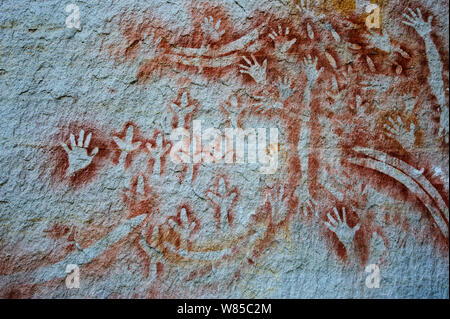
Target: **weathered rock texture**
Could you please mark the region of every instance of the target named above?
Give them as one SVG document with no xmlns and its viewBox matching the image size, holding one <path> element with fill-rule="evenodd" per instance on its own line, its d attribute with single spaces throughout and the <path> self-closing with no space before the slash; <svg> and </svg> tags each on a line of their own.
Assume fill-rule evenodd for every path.
<svg viewBox="0 0 450 319">
<path fill-rule="evenodd" d="M 366 13 L 370 1 L 225 0 L 221 1 L 143 0 L 73 1 L 74 7 L 63 1 L 26 1 L 6 0 L 0 2 L 0 83 L 1 129 L 0 153 L 0 296 L 7 298 L 135 297 L 140 298 L 180 297 L 373 298 L 449 298 L 448 68 L 448 0 L 407 1 L 376 0 Z M 256 129 L 267 128 L 267 143 L 257 142 L 257 162 L 225 163 L 225 159 L 238 160 L 238 154 L 232 151 L 210 163 L 203 161 L 175 163 L 177 140 L 170 139 L 173 130 L 184 127 L 190 133 L 201 120 L 202 129 L 217 128 L 216 137 L 225 137 L 226 128 Z M 208 136 L 202 143 L 191 135 L 187 140 L 197 144 L 190 153 L 197 159 L 219 149 L 208 149 Z M 80 287 L 74 289 L 76 270 L 67 277 L 66 269 L 71 264 L 78 266 Z M 379 289 L 374 286 L 379 269 Z M 77 7 L 80 25 L 77 29 Z"/>
</svg>

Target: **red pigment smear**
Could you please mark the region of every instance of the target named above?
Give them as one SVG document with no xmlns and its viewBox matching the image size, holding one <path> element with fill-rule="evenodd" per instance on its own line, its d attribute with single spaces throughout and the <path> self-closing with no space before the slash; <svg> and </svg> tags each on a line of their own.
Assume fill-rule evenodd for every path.
<svg viewBox="0 0 450 319">
<path fill-rule="evenodd" d="M 346 18 L 333 14 L 329 15 L 330 22 L 340 35 L 343 42 L 349 42 L 347 49 L 356 56 L 351 65 L 356 74 L 354 81 L 345 82 L 345 78 L 339 75 L 348 68 L 337 52 L 330 32 L 321 29 L 310 20 L 296 16 L 282 20 L 271 14 L 259 12 L 248 30 L 264 24 L 259 41 L 262 47 L 254 56 L 261 65 L 266 59 L 268 64 L 267 74 L 268 84 L 283 76 L 284 64 L 273 56 L 274 43 L 267 35 L 274 30 L 278 32 L 278 26 L 289 27 L 291 31 L 289 37 L 298 39 L 288 52 L 298 63 L 306 56 L 318 57 L 318 67 L 324 67 L 322 74 L 311 93 L 313 99 L 311 103 L 312 115 L 310 123 L 302 123 L 299 110 L 304 107 L 301 94 L 304 88 L 305 78 L 303 72 L 298 72 L 293 81 L 298 90 L 285 104 L 280 116 L 287 130 L 287 143 L 292 149 L 296 149 L 300 127 L 307 125 L 311 128 L 312 151 L 309 161 L 310 191 L 315 198 L 320 198 L 332 207 L 337 200 L 319 184 L 317 174 L 321 168 L 319 148 L 322 134 L 318 119 L 321 116 L 354 128 L 350 133 L 336 126 L 335 132 L 341 140 L 340 144 L 345 157 L 354 155 L 351 150 L 357 145 L 382 150 L 417 167 L 424 167 L 425 161 L 421 157 L 406 152 L 397 142 L 387 139 L 383 132 L 383 126 L 386 122 L 386 116 L 396 116 L 396 112 L 377 113 L 373 105 L 368 105 L 367 115 L 377 117 L 377 127 L 375 131 L 371 130 L 369 124 L 355 117 L 355 95 L 364 97 L 363 104 L 372 104 L 375 92 L 364 92 L 360 81 L 371 79 L 375 75 L 395 76 L 398 82 L 395 87 L 384 94 L 381 99 L 388 97 L 393 94 L 427 95 L 423 102 L 435 107 L 436 101 L 428 87 L 427 80 L 429 71 L 426 65 L 424 45 L 413 29 L 405 26 L 405 38 L 399 40 L 393 39 L 392 44 L 401 48 L 408 56 L 397 53 L 387 53 L 371 47 L 366 38 L 369 34 L 364 25 L 363 17 L 355 15 Z M 128 44 L 123 54 L 127 59 L 134 60 L 139 54 L 142 36 L 156 30 L 163 37 L 168 34 L 168 27 L 159 21 L 145 24 L 136 23 L 132 16 L 123 15 L 120 27 L 123 31 Z M 219 6 L 201 6 L 202 10 L 198 10 L 199 2 L 191 2 L 191 13 L 194 30 L 201 30 L 200 25 L 205 16 L 223 20 L 220 28 L 227 31 L 218 43 L 210 43 L 214 48 L 230 42 L 246 34 L 240 30 L 235 31 L 226 11 Z M 412 203 L 417 201 L 399 182 L 380 173 L 358 167 L 350 166 L 351 171 L 379 191 L 383 192 L 396 199 Z M 249 75 L 241 74 L 237 66 L 227 68 L 217 69 L 204 68 L 202 73 L 206 78 L 217 79 L 229 74 L 242 79 L 242 83 L 253 93 L 266 92 L 274 96 L 274 86 L 268 85 L 264 88 L 259 87 Z M 325 93 L 329 88 L 329 79 L 334 75 L 338 79 L 339 90 L 347 89 L 343 104 L 350 106 L 337 115 L 328 106 L 333 100 Z M 361 220 L 362 226 L 356 237 L 362 262 L 367 259 L 367 241 L 370 233 L 374 228 L 367 216 L 367 220 Z M 180 47 L 200 48 L 204 44 L 201 32 L 195 32 L 193 36 L 180 35 L 171 42 Z M 287 186 L 290 191 L 294 190 L 300 177 L 300 163 L 296 154 L 292 152 L 288 158 L 288 164 L 291 170 Z M 161 59 L 141 66 L 138 77 L 141 81 L 146 81 L 159 65 L 160 70 L 173 65 Z M 448 70 L 448 51 L 443 44 L 442 36 L 433 34 L 433 39 L 439 48 L 444 65 Z M 270 244 L 277 227 L 271 224 L 264 240 L 258 246 L 257 251 Z M 364 201 L 363 197 L 357 202 L 353 200 L 354 194 L 350 190 L 344 194 L 346 199 L 342 206 L 348 204 L 357 205 Z M 325 49 L 336 61 L 337 69 L 333 68 L 323 53 Z M 346 257 L 343 247 L 336 239 L 334 245 L 340 257 Z M 312 26 L 315 36 L 313 41 L 306 36 L 306 27 L 308 23 Z M 178 65 L 178 69 L 199 72 L 198 67 L 189 67 Z M 269 120 L 275 116 L 274 111 L 259 114 Z M 169 53 L 171 48 L 164 39 L 160 46 Z M 374 63 L 375 71 L 371 70 L 367 62 L 368 57 Z M 251 52 L 239 52 L 240 56 L 244 55 L 251 60 Z M 445 86 L 448 86 L 448 71 L 444 75 Z M 174 118 L 172 126 L 176 127 L 178 119 Z M 436 185 L 437 189 L 442 193 L 442 185 Z M 443 195 L 448 205 L 448 193 Z M 429 13 L 424 8 L 423 13 L 426 17 Z M 418 137 L 424 134 L 419 128 Z M 417 138 L 419 145 L 424 137 Z M 417 41 L 410 41 L 411 37 L 415 37 Z M 191 81 L 185 79 L 185 86 Z M 392 14 L 402 13 L 401 9 Z M 397 20 L 401 21 L 403 17 L 399 16 Z M 181 91 L 177 99 L 181 98 Z"/>
<path fill-rule="evenodd" d="M 43 236 L 56 240 L 63 238 L 67 236 L 68 236 L 68 240 L 72 240 L 73 242 L 74 231 L 75 231 L 71 226 L 63 224 L 58 223 L 54 223 L 51 227 L 45 230 L 44 231 L 45 235 Z"/>
<path fill-rule="evenodd" d="M 128 207 L 129 211 L 129 218 L 133 218 L 143 214 L 154 214 L 155 210 L 159 203 L 158 199 L 158 195 L 153 191 L 152 187 L 148 183 L 148 178 L 144 175 L 139 175 L 134 177 L 131 183 L 131 190 L 124 190 L 122 195 L 124 201 Z M 138 181 L 141 176 L 144 180 L 144 194 L 139 194 L 137 191 Z"/>
</svg>

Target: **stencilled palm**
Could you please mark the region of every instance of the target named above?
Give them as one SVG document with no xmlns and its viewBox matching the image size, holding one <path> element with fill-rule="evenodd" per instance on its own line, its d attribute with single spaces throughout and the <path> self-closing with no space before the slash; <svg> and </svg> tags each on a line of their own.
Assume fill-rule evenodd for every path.
<svg viewBox="0 0 450 319">
<path fill-rule="evenodd" d="M 391 40 L 388 34 L 385 30 L 382 30 L 382 33 L 380 34 L 376 32 L 369 30 L 368 29 L 369 35 L 365 35 L 365 37 L 370 43 L 371 47 L 379 49 L 385 52 L 389 53 L 392 51 Z"/>
<path fill-rule="evenodd" d="M 308 188 L 308 184 L 307 180 L 303 179 L 302 180 L 296 188 L 294 192 L 294 197 L 295 195 L 298 199 L 299 204 L 298 205 L 298 212 L 303 211 L 304 215 L 307 215 L 307 212 L 309 208 L 316 216 L 316 211 L 314 207 L 318 206 L 317 205 L 316 201 L 311 196 Z"/>
<path fill-rule="evenodd" d="M 310 0 L 300 0 L 300 5 L 296 5 L 297 9 L 298 9 L 299 13 L 306 17 L 310 17 L 311 18 L 315 21 L 317 21 L 324 18 L 326 16 L 323 14 L 316 14 L 312 8 Z"/>
<path fill-rule="evenodd" d="M 397 117 L 397 121 L 389 117 L 390 125 L 386 124 L 383 126 L 386 130 L 386 135 L 398 141 L 405 149 L 409 150 L 413 149 L 415 142 L 415 127 L 414 123 L 410 123 L 409 130 L 405 125 L 400 117 Z"/>
<path fill-rule="evenodd" d="M 241 69 L 239 73 L 244 73 L 248 74 L 259 84 L 264 84 L 266 81 L 266 76 L 267 60 L 268 59 L 264 60 L 262 67 L 257 61 L 253 54 L 252 56 L 253 64 L 252 63 L 247 57 L 243 56 L 244 61 L 250 66 L 248 66 L 241 64 L 239 65 Z"/>
<path fill-rule="evenodd" d="M 180 239 L 185 245 L 189 239 L 189 238 L 193 232 L 196 225 L 194 221 L 190 222 L 187 213 L 186 209 L 183 207 L 180 214 L 181 224 L 179 224 L 175 221 L 173 219 L 169 219 L 168 222 L 170 227 L 176 232 L 180 235 Z"/>
<path fill-rule="evenodd" d="M 325 17 L 325 15 L 323 14 L 319 14 L 317 15 L 312 8 L 309 0 L 301 0 L 300 5 L 296 5 L 296 7 L 300 14 L 304 16 L 305 17 L 309 17 L 315 22 L 317 22 Z M 312 40 L 313 40 L 315 36 L 312 27 L 309 22 L 308 24 L 307 22 L 307 31 L 308 37 Z"/>
<path fill-rule="evenodd" d="M 398 46 L 393 44 L 392 45 L 391 39 L 387 31 L 383 30 L 381 34 L 378 34 L 380 33 L 369 30 L 368 29 L 369 35 L 365 35 L 365 37 L 370 43 L 369 49 L 370 48 L 375 48 L 383 51 L 388 53 L 397 52 L 401 54 L 403 58 L 410 58 L 410 55 Z"/>
<path fill-rule="evenodd" d="M 148 143 L 147 142 L 146 147 L 152 156 L 155 160 L 153 171 L 158 177 L 160 175 L 161 167 L 161 159 L 167 152 L 171 146 L 172 145 L 168 144 L 164 146 L 163 134 L 159 133 L 157 136 L 156 141 L 156 145 L 153 146 L 152 144 Z"/>
<path fill-rule="evenodd" d="M 422 14 L 419 8 L 416 9 L 417 13 L 412 10 L 413 9 L 407 8 L 407 11 L 408 9 L 410 16 L 405 13 L 402 15 L 404 16 L 406 20 L 402 21 L 403 24 L 413 27 L 420 36 L 423 37 L 429 35 L 432 29 L 431 23 L 433 18 L 432 16 L 429 16 L 427 21 L 423 20 Z"/>
<path fill-rule="evenodd" d="M 214 22 L 213 17 L 210 16 L 209 19 L 205 17 L 204 22 L 201 22 L 201 27 L 204 33 L 205 42 L 206 40 L 210 40 L 214 42 L 215 42 L 219 41 L 225 32 L 224 30 L 220 30 L 221 21 L 220 18 L 214 26 Z"/>
<path fill-rule="evenodd" d="M 119 137 L 115 136 L 113 138 L 114 141 L 120 149 L 121 153 L 119 161 L 119 166 L 123 166 L 128 155 L 129 154 L 137 150 L 141 146 L 141 142 L 137 142 L 133 143 L 134 128 L 133 125 L 129 125 L 126 131 L 126 135 L 125 135 L 124 139 L 120 139 Z"/>
<path fill-rule="evenodd" d="M 328 188 L 339 201 L 347 201 L 352 209 L 356 212 L 358 211 L 363 213 L 369 209 L 374 202 L 377 202 L 377 193 L 372 190 L 368 185 L 366 180 L 359 180 L 355 181 L 349 173 L 345 171 L 341 171 L 340 173 L 329 174 L 329 183 Z"/>
<path fill-rule="evenodd" d="M 309 54 L 304 60 L 302 64 L 304 68 L 307 77 L 308 83 L 311 86 L 315 84 L 318 78 L 322 72 L 324 68 L 323 67 L 318 70 L 317 69 L 318 58 L 316 57 L 313 59 Z"/>
<path fill-rule="evenodd" d="M 445 142 L 449 143 L 449 109 L 446 102 L 445 85 L 442 77 L 443 65 L 437 48 L 431 37 L 432 24 L 431 26 L 433 17 L 431 16 L 425 21 L 419 8 L 417 8 L 415 13 L 412 9 L 408 8 L 409 15 L 403 14 L 406 20 L 401 22 L 406 25 L 413 27 L 416 31 L 423 39 L 425 43 L 427 57 L 430 74 L 428 82 L 434 95 L 436 96 L 441 109 L 440 125 L 438 135 L 440 137 L 444 137 Z"/>
<path fill-rule="evenodd" d="M 208 190 L 206 196 L 213 204 L 220 208 L 220 217 L 219 226 L 222 232 L 228 232 L 230 227 L 228 217 L 228 213 L 232 206 L 233 202 L 235 199 L 237 194 L 234 192 L 230 192 L 227 187 L 225 181 L 223 177 L 221 177 L 218 184 L 217 188 L 215 192 Z"/>
<path fill-rule="evenodd" d="M 177 113 L 178 115 L 178 127 L 181 128 L 185 127 L 185 122 L 186 116 L 194 111 L 196 107 L 196 103 L 188 104 L 190 103 L 189 99 L 189 95 L 187 92 L 183 92 L 179 104 L 173 103 L 172 102 L 172 106 Z"/>
<path fill-rule="evenodd" d="M 342 208 L 342 212 L 343 218 L 341 219 L 338 211 L 336 207 L 333 209 L 335 217 L 334 219 L 330 212 L 327 215 L 329 222 L 324 222 L 328 229 L 335 233 L 339 240 L 345 247 L 348 251 L 353 241 L 355 234 L 360 228 L 360 224 L 359 223 L 352 228 L 349 227 L 346 220 L 346 212 L 345 208 L 346 207 Z"/>
<path fill-rule="evenodd" d="M 264 91 L 265 95 L 253 96 L 253 97 L 257 102 L 252 105 L 252 109 L 254 113 L 263 113 L 271 110 L 275 110 L 283 108 L 283 103 L 279 101 L 276 101 L 268 92 Z"/>
<path fill-rule="evenodd" d="M 277 224 L 283 221 L 286 217 L 289 211 L 289 206 L 288 204 L 290 196 L 289 197 L 289 192 L 283 185 L 271 191 L 266 195 L 266 200 L 268 199 L 271 205 L 271 211 L 272 221 Z"/>
<path fill-rule="evenodd" d="M 279 97 L 282 103 L 283 103 L 295 92 L 295 88 L 291 87 L 293 86 L 292 80 L 285 76 L 283 80 L 280 76 L 278 83 L 276 85 L 277 89 L 278 87 Z"/>
<path fill-rule="evenodd" d="M 286 53 L 292 46 L 297 40 L 296 38 L 290 40 L 288 39 L 287 38 L 290 32 L 289 28 L 287 27 L 283 35 L 283 33 L 282 26 L 278 26 L 278 34 L 276 31 L 272 31 L 269 35 L 270 38 L 274 41 L 275 47 L 275 54 L 278 58 L 283 59 L 281 60 L 286 59 Z"/>
<path fill-rule="evenodd" d="M 68 156 L 69 166 L 67 174 L 70 175 L 87 167 L 90 165 L 94 157 L 99 151 L 98 146 L 93 150 L 89 156 L 88 153 L 88 149 L 92 137 L 92 133 L 89 133 L 85 140 L 84 137 L 85 133 L 84 130 L 80 130 L 77 144 L 76 142 L 74 134 L 70 133 L 70 149 L 65 142 L 61 142 L 61 145 L 67 154 Z"/>
<path fill-rule="evenodd" d="M 141 52 L 141 56 L 143 57 L 143 61 L 146 62 L 154 59 L 159 55 L 161 54 L 162 50 L 157 48 L 159 45 L 162 39 L 159 37 L 155 39 L 155 35 L 153 32 L 150 36 L 146 35 L 144 37 L 142 41 Z"/>
</svg>

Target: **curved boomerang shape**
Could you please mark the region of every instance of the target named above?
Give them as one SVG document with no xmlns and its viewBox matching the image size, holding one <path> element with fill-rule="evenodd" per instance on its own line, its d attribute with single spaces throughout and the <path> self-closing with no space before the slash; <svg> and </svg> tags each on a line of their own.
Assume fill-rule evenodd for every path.
<svg viewBox="0 0 450 319">
<path fill-rule="evenodd" d="M 248 34 L 232 42 L 227 44 L 216 50 L 209 50 L 205 52 L 203 48 L 188 48 L 182 47 L 172 49 L 173 53 L 190 57 L 200 56 L 209 57 L 221 57 L 219 56 L 230 54 L 231 52 L 238 51 L 242 50 L 245 46 L 258 39 L 259 35 L 259 30 L 255 29 Z"/>
<path fill-rule="evenodd" d="M 422 175 L 415 177 L 417 170 L 405 162 L 391 156 L 383 152 L 371 149 L 359 147 L 354 147 L 355 152 L 362 153 L 370 158 L 353 158 L 349 160 L 353 164 L 375 170 L 394 178 L 408 188 L 412 193 L 416 195 L 419 199 L 427 208 L 443 235 L 448 239 L 449 235 L 448 225 L 449 211 L 447 206 L 439 193 L 427 179 Z"/>
<path fill-rule="evenodd" d="M 187 66 L 191 66 L 207 68 L 222 68 L 239 62 L 240 58 L 239 56 L 235 54 L 227 56 L 217 58 L 213 58 L 195 57 L 197 58 L 179 56 L 179 55 L 166 54 L 165 56 L 170 62 L 183 64 Z"/>
<path fill-rule="evenodd" d="M 172 49 L 172 53 L 165 54 L 165 58 L 171 62 L 183 64 L 187 66 L 192 66 L 202 68 L 222 68 L 238 63 L 241 57 L 238 52 L 244 49 L 248 45 L 258 40 L 259 34 L 259 28 L 255 29 L 246 35 L 215 50 L 205 50 L 205 48 L 188 48 L 184 47 Z"/>
</svg>

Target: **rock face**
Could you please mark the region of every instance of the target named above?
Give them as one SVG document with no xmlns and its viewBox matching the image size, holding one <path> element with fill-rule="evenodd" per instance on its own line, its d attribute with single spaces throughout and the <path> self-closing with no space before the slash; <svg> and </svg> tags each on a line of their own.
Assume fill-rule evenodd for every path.
<svg viewBox="0 0 450 319">
<path fill-rule="evenodd" d="M 174 1 L 162 0 L 42 1 L 22 2 L 7 0 L 0 3 L 0 104 L 2 111 L 0 179 L 0 297 L 6 298 L 78 297 L 189 298 L 449 298 L 449 259 L 448 28 L 448 1 L 270 0 Z"/>
</svg>

